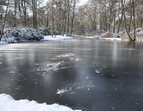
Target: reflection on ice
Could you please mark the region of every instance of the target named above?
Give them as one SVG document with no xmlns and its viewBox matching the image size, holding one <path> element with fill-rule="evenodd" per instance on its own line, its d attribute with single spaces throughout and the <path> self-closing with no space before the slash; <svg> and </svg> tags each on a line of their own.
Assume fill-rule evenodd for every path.
<svg viewBox="0 0 143 111">
<path fill-rule="evenodd" d="M 19 60 L 25 59 L 22 57 L 15 57 L 17 58 L 8 59 L 8 61 Z"/>
</svg>

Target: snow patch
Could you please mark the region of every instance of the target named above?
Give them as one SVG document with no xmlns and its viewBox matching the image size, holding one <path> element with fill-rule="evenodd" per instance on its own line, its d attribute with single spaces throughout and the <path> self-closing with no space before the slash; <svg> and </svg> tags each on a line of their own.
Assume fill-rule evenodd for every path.
<svg viewBox="0 0 143 111">
<path fill-rule="evenodd" d="M 88 39 L 95 39 L 97 37 L 91 36 L 88 36 L 84 38 Z"/>
<path fill-rule="evenodd" d="M 98 75 L 99 74 L 101 70 L 96 69 L 95 71 Z"/>
<path fill-rule="evenodd" d="M 14 100 L 11 96 L 4 94 L 0 94 L 0 111 L 82 111 L 80 110 L 72 110 L 72 109 L 65 106 L 60 105 L 58 104 L 48 105 L 45 103 L 41 104 L 36 102 L 37 101 L 22 100 Z"/>
<path fill-rule="evenodd" d="M 66 89 L 59 89 L 61 90 L 58 89 L 56 94 L 61 95 L 68 92 L 72 91 L 72 90 L 71 86 L 69 89 L 65 88 Z"/>
<path fill-rule="evenodd" d="M 60 58 L 61 58 L 72 57 L 76 55 L 72 53 L 68 53 L 66 54 L 62 54 L 55 57 Z"/>
<path fill-rule="evenodd" d="M 45 72 L 52 71 L 56 71 L 60 69 L 60 66 L 65 62 L 63 61 L 59 62 L 51 63 L 46 63 L 46 66 L 45 64 L 39 65 L 40 64 L 35 64 L 35 66 L 39 66 L 41 67 L 36 70 L 38 71 L 47 71 Z"/>
<path fill-rule="evenodd" d="M 11 71 L 8 73 L 13 74 L 15 73 L 15 71 Z"/>
<path fill-rule="evenodd" d="M 2 41 L 0 41 L 0 45 L 3 44 L 8 44 L 6 42 Z"/>
<path fill-rule="evenodd" d="M 72 53 L 68 53 L 66 54 L 62 54 L 55 57 L 51 59 L 52 61 L 53 62 L 38 64 L 40 63 L 35 63 L 34 66 L 35 66 L 37 71 L 42 72 L 40 71 L 44 72 L 55 71 L 62 70 L 68 68 L 70 68 L 65 64 L 68 64 L 70 59 L 70 61 L 72 61 L 76 62 L 81 60 L 79 57 Z M 54 62 L 57 61 L 59 62 Z M 68 59 L 68 63 L 67 61 Z"/>
<path fill-rule="evenodd" d="M 56 63 L 51 63 L 47 64 L 48 70 L 52 70 L 56 71 L 59 70 L 59 67 L 63 62 L 64 61 Z"/>
<path fill-rule="evenodd" d="M 93 82 L 94 81 L 90 81 L 88 82 L 84 82 L 80 85 L 75 88 L 78 90 L 87 88 L 88 89 L 94 88 L 95 86 Z"/>
<path fill-rule="evenodd" d="M 44 39 L 41 40 L 46 41 L 53 41 L 66 40 L 70 40 L 74 38 L 69 36 L 63 35 L 65 36 L 60 35 L 56 35 L 56 36 L 51 37 L 53 36 L 44 36 Z"/>
<path fill-rule="evenodd" d="M 101 40 L 105 40 L 114 41 L 121 41 L 121 38 L 100 38 Z"/>
<path fill-rule="evenodd" d="M 76 55 L 72 53 L 68 53 L 66 54 L 62 54 L 55 57 L 58 58 L 67 58 L 71 60 L 72 61 L 77 61 L 75 62 L 80 61 L 82 60 Z"/>
</svg>

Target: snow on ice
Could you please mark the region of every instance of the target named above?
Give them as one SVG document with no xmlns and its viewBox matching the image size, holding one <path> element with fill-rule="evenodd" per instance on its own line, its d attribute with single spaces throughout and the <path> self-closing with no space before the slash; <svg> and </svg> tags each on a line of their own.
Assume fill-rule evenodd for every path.
<svg viewBox="0 0 143 111">
<path fill-rule="evenodd" d="M 56 94 L 60 95 L 68 92 L 72 91 L 72 90 L 71 86 L 69 89 L 65 88 L 66 89 L 58 89 Z"/>
<path fill-rule="evenodd" d="M 14 100 L 11 96 L 4 94 L 0 94 L 0 111 L 82 111 L 80 110 L 72 110 L 72 109 L 65 106 L 59 105 L 60 104 L 47 105 L 46 103 L 40 104 L 35 101 L 23 100 Z"/>
<path fill-rule="evenodd" d="M 78 57 L 78 56 L 73 53 L 65 53 L 67 54 L 62 54 L 55 57 L 51 59 L 52 61 L 48 63 L 47 62 L 45 63 L 40 64 L 36 63 L 35 64 L 36 67 L 39 67 L 35 69 L 38 71 L 42 71 L 47 72 L 52 71 L 56 71 L 68 68 L 66 65 L 67 63 L 67 61 L 64 61 L 60 59 L 59 61 L 59 57 L 60 58 L 64 59 L 65 58 L 71 61 L 77 62 L 82 60 Z M 55 62 L 55 60 L 57 61 L 59 62 Z"/>
<path fill-rule="evenodd" d="M 95 71 L 98 75 L 99 74 L 101 70 L 96 69 Z"/>
<path fill-rule="evenodd" d="M 58 58 L 67 58 L 71 60 L 72 61 L 76 61 L 76 62 L 81 60 L 78 56 L 73 53 L 69 53 L 65 54 L 62 54 L 55 57 Z"/>
<path fill-rule="evenodd" d="M 59 70 L 59 66 L 63 63 L 65 63 L 63 61 L 61 62 L 55 63 L 51 63 L 47 64 L 48 70 L 52 70 L 55 71 Z"/>
<path fill-rule="evenodd" d="M 66 54 L 62 54 L 55 57 L 59 58 L 72 57 L 76 55 L 72 53 L 68 53 Z"/>
<path fill-rule="evenodd" d="M 39 65 L 39 64 L 34 65 L 37 66 L 41 66 L 36 70 L 39 71 L 47 71 L 45 72 L 51 71 L 55 71 L 59 70 L 59 67 L 65 62 L 63 61 L 59 62 L 49 63 L 44 63 Z"/>
</svg>

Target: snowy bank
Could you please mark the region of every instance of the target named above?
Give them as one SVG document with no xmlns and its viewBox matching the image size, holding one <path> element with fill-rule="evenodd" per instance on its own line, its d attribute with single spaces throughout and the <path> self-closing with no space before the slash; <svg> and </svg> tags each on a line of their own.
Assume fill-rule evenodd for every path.
<svg viewBox="0 0 143 111">
<path fill-rule="evenodd" d="M 106 33 L 102 33 L 101 38 L 113 38 L 113 33 L 109 32 L 104 32 Z"/>
<path fill-rule="evenodd" d="M 104 40 L 111 41 L 121 41 L 121 38 L 100 38 L 100 40 Z"/>
<path fill-rule="evenodd" d="M 46 41 L 52 41 L 65 40 L 70 40 L 74 38 L 69 36 L 63 35 L 65 36 L 60 35 L 56 35 L 56 36 L 51 37 L 53 36 L 44 36 L 44 39 L 41 40 Z"/>
<path fill-rule="evenodd" d="M 143 42 L 143 28 L 137 28 L 136 31 L 136 41 L 139 42 Z M 121 36 L 122 41 L 130 41 L 129 37 L 128 36 L 126 32 L 123 36 Z M 130 35 L 133 40 L 134 38 L 134 33 L 132 32 L 130 32 Z"/>
<path fill-rule="evenodd" d="M 73 110 L 65 106 L 59 105 L 58 104 L 48 105 L 46 103 L 40 104 L 35 101 L 23 100 L 18 100 L 20 101 L 14 100 L 11 96 L 4 94 L 0 94 L 0 111 L 82 111 L 80 110 Z"/>
<path fill-rule="evenodd" d="M 14 43 L 23 42 L 34 41 L 38 41 L 44 38 L 44 35 L 41 34 L 40 31 L 37 30 L 32 28 L 21 28 L 11 27 L 13 28 L 8 28 L 4 30 L 4 35 L 2 37 L 1 42 L 4 43 Z"/>
</svg>

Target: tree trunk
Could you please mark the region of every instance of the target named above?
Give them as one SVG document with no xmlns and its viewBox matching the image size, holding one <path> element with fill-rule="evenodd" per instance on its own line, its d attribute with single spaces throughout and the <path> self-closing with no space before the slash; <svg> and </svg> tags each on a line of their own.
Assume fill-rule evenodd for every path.
<svg viewBox="0 0 143 111">
<path fill-rule="evenodd" d="M 129 33 L 127 25 L 127 21 L 125 11 L 125 5 L 124 7 L 125 1 L 123 0 L 121 0 L 122 8 L 124 19 L 125 25 L 125 29 L 128 36 L 131 42 L 132 41 L 133 41 Z"/>
<path fill-rule="evenodd" d="M 132 0 L 133 13 L 133 27 L 134 33 L 134 37 L 133 41 L 136 41 L 136 22 L 135 9 L 135 2 L 136 1 Z"/>
<path fill-rule="evenodd" d="M 115 21 L 116 17 L 116 13 L 114 11 L 114 17 L 113 24 L 114 22 L 113 29 L 113 33 L 115 33 L 116 23 L 116 19 Z"/>
<path fill-rule="evenodd" d="M 33 28 L 37 29 L 37 0 L 32 0 L 32 5 L 33 17 Z"/>
<path fill-rule="evenodd" d="M 26 0 L 23 0 L 23 6 L 24 4 L 23 8 L 24 20 L 24 26 L 27 26 L 27 11 L 26 4 Z"/>
<path fill-rule="evenodd" d="M 73 34 L 74 21 L 75 15 L 75 10 L 76 4 L 76 0 L 73 0 L 73 8 L 72 12 L 72 16 L 71 20 L 72 18 L 71 23 L 71 34 Z"/>
<path fill-rule="evenodd" d="M 130 18 L 128 28 L 128 32 L 132 31 L 131 30 L 132 24 L 132 18 L 133 14 L 134 13 L 130 12 Z"/>
<path fill-rule="evenodd" d="M 121 26 L 123 18 L 123 13 L 122 11 L 121 18 L 119 20 L 118 31 L 117 31 L 119 34 Z M 118 15 L 118 17 L 119 17 L 119 16 Z"/>
<path fill-rule="evenodd" d="M 1 42 L 1 40 L 5 26 L 7 17 L 7 15 L 9 7 L 10 0 L 8 0 L 7 6 L 4 18 L 1 31 L 0 40 Z"/>
<path fill-rule="evenodd" d="M 17 2 L 19 1 L 15 0 L 14 1 L 14 17 L 15 15 L 14 20 L 13 26 L 15 27 L 17 24 Z"/>
<path fill-rule="evenodd" d="M 141 27 L 143 27 L 143 18 L 141 18 Z"/>
</svg>

